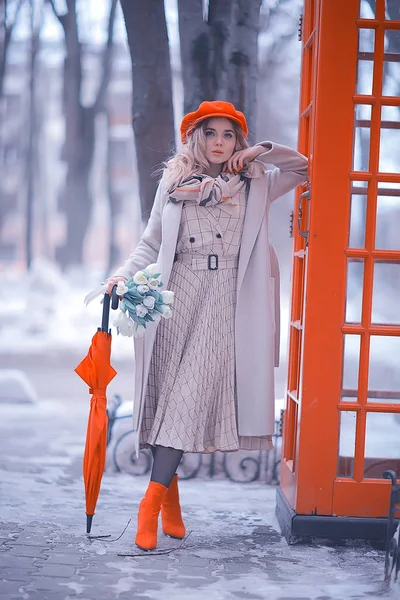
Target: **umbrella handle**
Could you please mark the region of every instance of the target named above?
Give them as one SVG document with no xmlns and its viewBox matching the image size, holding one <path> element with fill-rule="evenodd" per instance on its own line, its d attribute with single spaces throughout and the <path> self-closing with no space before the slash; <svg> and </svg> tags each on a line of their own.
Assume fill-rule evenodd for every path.
<svg viewBox="0 0 400 600">
<path fill-rule="evenodd" d="M 98 328 L 98 331 L 108 332 L 109 328 L 109 321 L 110 303 L 111 299 L 109 294 L 105 293 L 103 301 L 103 310 L 101 328 Z M 116 293 L 117 287 L 115 284 L 112 289 L 112 299 L 111 308 L 115 310 L 118 306 L 119 302 L 119 298 Z"/>
<path fill-rule="evenodd" d="M 117 292 L 117 287 L 115 284 L 112 289 L 111 306 L 112 309 L 114 310 L 118 309 L 119 303 L 119 297 L 116 292 Z"/>
</svg>

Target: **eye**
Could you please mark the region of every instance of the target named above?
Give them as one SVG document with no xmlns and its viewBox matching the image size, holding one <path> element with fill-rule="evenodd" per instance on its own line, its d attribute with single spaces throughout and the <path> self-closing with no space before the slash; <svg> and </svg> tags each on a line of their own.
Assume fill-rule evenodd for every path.
<svg viewBox="0 0 400 600">
<path fill-rule="evenodd" d="M 233 134 L 230 132 L 226 132 L 224 135 L 224 137 L 228 139 L 232 139 L 233 138 Z"/>
<path fill-rule="evenodd" d="M 215 133 L 211 130 L 206 130 L 205 134 L 207 138 L 208 137 L 215 135 L 213 134 Z"/>
</svg>

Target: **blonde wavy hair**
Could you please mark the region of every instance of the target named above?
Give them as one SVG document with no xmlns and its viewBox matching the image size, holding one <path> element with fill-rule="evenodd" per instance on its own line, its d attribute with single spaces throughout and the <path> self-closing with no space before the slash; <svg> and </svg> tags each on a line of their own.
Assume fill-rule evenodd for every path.
<svg viewBox="0 0 400 600">
<path fill-rule="evenodd" d="M 205 132 L 210 119 L 205 119 L 193 132 L 188 138 L 188 140 L 179 151 L 174 154 L 169 160 L 163 163 L 163 167 L 159 171 L 166 190 L 171 191 L 180 185 L 186 179 L 192 175 L 203 173 L 211 166 L 205 155 L 206 141 L 206 136 Z M 235 152 L 247 148 L 249 145 L 244 137 L 243 132 L 235 122 L 231 121 L 236 134 L 236 139 Z"/>
</svg>

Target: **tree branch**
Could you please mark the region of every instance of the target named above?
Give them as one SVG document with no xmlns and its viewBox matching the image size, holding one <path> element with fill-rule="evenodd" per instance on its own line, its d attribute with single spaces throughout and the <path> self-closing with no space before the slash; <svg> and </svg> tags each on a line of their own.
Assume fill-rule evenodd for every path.
<svg viewBox="0 0 400 600">
<path fill-rule="evenodd" d="M 54 0 L 48 0 L 49 3 L 52 9 L 55 16 L 62 26 L 64 30 L 65 33 L 66 31 L 67 23 L 68 13 L 61 15 L 57 12 L 57 10 L 55 6 Z"/>
<path fill-rule="evenodd" d="M 105 97 L 111 74 L 111 70 L 113 43 L 113 39 L 114 25 L 117 2 L 117 0 L 111 0 L 110 5 L 110 10 L 108 24 L 108 31 L 107 42 L 104 51 L 102 61 L 102 78 L 99 87 L 96 99 L 93 105 L 93 109 L 95 114 L 101 109 L 104 103 Z"/>
</svg>

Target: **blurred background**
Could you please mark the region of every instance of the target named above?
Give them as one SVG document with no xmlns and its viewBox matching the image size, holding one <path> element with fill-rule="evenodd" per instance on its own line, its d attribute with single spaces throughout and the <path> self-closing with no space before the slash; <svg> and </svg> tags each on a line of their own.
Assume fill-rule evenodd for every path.
<svg viewBox="0 0 400 600">
<path fill-rule="evenodd" d="M 150 213 L 157 181 L 154 171 L 175 150 L 181 117 L 205 99 L 225 99 L 233 102 L 248 118 L 251 142 L 266 139 L 296 147 L 301 56 L 301 42 L 297 39 L 302 0 L 43 0 L 0 0 L 0 367 L 22 369 L 32 381 L 39 395 L 82 392 L 82 384 L 72 371 L 88 347 L 101 318 L 100 299 L 85 308 L 82 299 L 122 263 L 136 245 Z M 277 399 L 284 397 L 292 251 L 290 228 L 293 192 L 272 205 L 270 236 L 279 256 L 281 271 L 282 310 L 281 365 L 277 372 Z M 119 374 L 110 388 L 132 398 L 132 339 L 113 336 L 113 360 Z M 377 233 L 382 248 L 398 247 L 395 215 L 399 216 L 397 196 L 387 197 L 381 202 Z M 362 171 L 368 162 L 370 114 L 360 114 L 355 136 L 354 166 Z M 360 44 L 359 93 L 367 93 L 372 80 L 373 62 L 367 59 L 374 43 L 365 29 Z M 395 171 L 397 130 L 384 131 L 380 153 L 381 170 Z M 400 63 L 388 63 L 384 78 L 385 94 L 398 95 Z M 347 283 L 353 290 L 355 308 L 359 303 L 363 272 L 356 263 Z M 365 221 L 365 203 L 360 207 L 352 237 L 359 235 Z M 385 42 L 389 51 L 398 52 L 399 39 L 395 32 Z M 373 0 L 362 0 L 363 17 L 371 17 Z M 397 107 L 386 107 L 391 124 L 400 121 Z M 395 303 L 386 303 L 386 291 L 382 296 L 381 310 L 397 311 Z M 390 283 L 392 293 L 399 282 L 385 275 L 382 290 Z"/>
<path fill-rule="evenodd" d="M 296 147 L 301 44 L 298 40 L 298 23 L 302 7 L 302 0 L 140 0 L 1 0 L 0 81 L 0 353 L 2 368 L 24 368 L 40 394 L 51 393 L 52 381 L 64 381 L 69 390 L 80 383 L 71 371 L 86 351 L 101 316 L 100 300 L 85 308 L 82 298 L 122 263 L 136 245 L 150 213 L 157 181 L 153 171 L 172 153 L 178 140 L 179 125 L 184 112 L 195 109 L 203 99 L 228 99 L 247 114 L 251 141 L 270 139 Z M 271 233 L 282 267 L 283 328 L 282 353 L 286 353 L 286 327 L 291 261 L 290 216 L 293 194 L 273 206 Z M 132 340 L 114 336 L 113 361 L 132 363 Z M 122 369 L 117 390 L 131 391 L 131 369 Z M 280 396 L 284 394 L 285 359 L 283 358 Z"/>
</svg>

